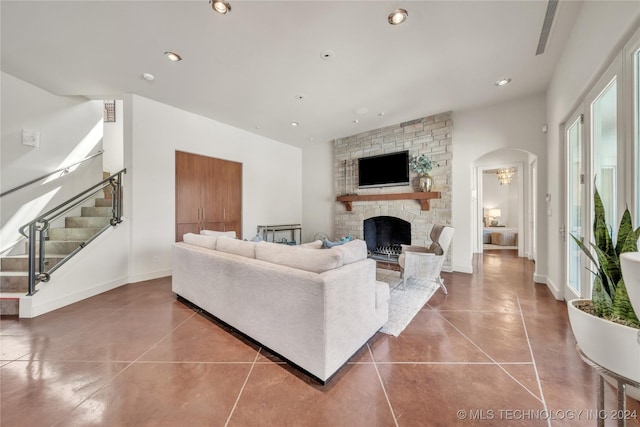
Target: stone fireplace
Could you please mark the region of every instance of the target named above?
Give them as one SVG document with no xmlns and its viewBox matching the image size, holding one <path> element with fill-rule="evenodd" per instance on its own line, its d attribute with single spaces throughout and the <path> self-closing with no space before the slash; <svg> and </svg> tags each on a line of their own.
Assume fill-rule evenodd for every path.
<svg viewBox="0 0 640 427">
<path fill-rule="evenodd" d="M 431 199 L 428 210 L 422 210 L 420 203 L 412 199 L 361 201 L 352 201 L 349 212 L 343 203 L 335 202 L 335 224 L 336 238 L 349 235 L 366 241 L 369 251 L 374 252 L 376 246 L 390 246 L 402 244 L 425 245 L 430 244 L 429 233 L 434 224 L 451 224 L 451 177 L 452 145 L 451 134 L 453 126 L 450 112 L 447 112 L 366 132 L 335 140 L 335 195 L 358 195 L 412 193 L 418 188 L 418 175 L 411 173 L 411 185 L 360 189 L 357 180 L 357 158 L 408 150 L 410 156 L 425 154 L 438 164 L 430 173 L 434 182 L 432 191 L 440 192 L 440 199 Z M 394 230 L 390 232 L 378 232 L 378 219 L 383 217 L 401 221 L 407 225 L 407 231 Z M 373 243 L 371 226 L 375 229 L 375 247 Z M 446 261 L 445 269 L 450 268 L 450 261 Z M 377 243 L 379 237 L 383 243 Z"/>
</svg>

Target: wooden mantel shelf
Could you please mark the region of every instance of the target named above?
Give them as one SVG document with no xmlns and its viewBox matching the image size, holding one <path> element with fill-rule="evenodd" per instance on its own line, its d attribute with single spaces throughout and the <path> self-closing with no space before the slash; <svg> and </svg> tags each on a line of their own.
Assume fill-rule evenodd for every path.
<svg viewBox="0 0 640 427">
<path fill-rule="evenodd" d="M 402 193 L 380 194 L 354 195 L 345 195 L 337 197 L 337 201 L 343 203 L 347 211 L 352 211 L 352 202 L 365 201 L 397 200 L 418 200 L 421 206 L 421 210 L 426 211 L 430 209 L 429 203 L 430 199 L 440 198 L 440 192 L 414 192 L 410 193 Z"/>
</svg>

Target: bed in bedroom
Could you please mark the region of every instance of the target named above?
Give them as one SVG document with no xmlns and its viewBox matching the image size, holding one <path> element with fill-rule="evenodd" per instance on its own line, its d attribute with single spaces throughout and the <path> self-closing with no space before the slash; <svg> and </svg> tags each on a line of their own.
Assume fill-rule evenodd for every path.
<svg viewBox="0 0 640 427">
<path fill-rule="evenodd" d="M 483 243 L 501 246 L 517 246 L 518 242 L 518 230 L 516 229 L 504 227 L 485 227 L 483 231 Z"/>
</svg>

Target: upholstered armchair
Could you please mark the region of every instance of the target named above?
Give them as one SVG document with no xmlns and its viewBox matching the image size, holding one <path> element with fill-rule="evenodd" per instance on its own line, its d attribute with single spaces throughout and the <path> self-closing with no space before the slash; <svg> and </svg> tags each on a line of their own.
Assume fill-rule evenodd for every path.
<svg viewBox="0 0 640 427">
<path fill-rule="evenodd" d="M 398 260 L 400 266 L 403 279 L 403 289 L 406 288 L 407 279 L 411 277 L 418 277 L 437 281 L 445 294 L 447 294 L 447 290 L 440 275 L 448 249 L 452 240 L 454 232 L 454 227 L 439 225 L 434 225 L 431 231 L 430 236 L 432 242 L 429 247 L 410 245 L 402 245 L 402 252 Z"/>
</svg>

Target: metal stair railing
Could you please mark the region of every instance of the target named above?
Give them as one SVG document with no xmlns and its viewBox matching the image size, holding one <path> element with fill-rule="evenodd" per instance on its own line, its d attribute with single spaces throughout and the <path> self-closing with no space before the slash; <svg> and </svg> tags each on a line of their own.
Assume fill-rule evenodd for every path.
<svg viewBox="0 0 640 427">
<path fill-rule="evenodd" d="M 105 152 L 101 149 L 100 151 L 85 158 L 61 168 L 48 173 L 35 179 L 29 181 L 23 184 L 2 193 L 0 193 L 0 198 L 17 191 L 22 189 L 28 186 L 38 182 L 54 174 L 61 172 L 65 175 L 69 173 L 71 168 L 93 158 L 103 154 Z"/>
<path fill-rule="evenodd" d="M 19 232 L 28 239 L 28 296 L 36 293 L 36 283 L 49 281 L 50 275 L 97 237 L 109 228 L 122 222 L 122 175 L 126 173 L 125 168 L 71 198 L 19 228 Z M 52 222 L 60 218 L 71 210 L 79 206 L 106 188 L 110 188 L 112 197 L 111 217 L 108 224 L 90 238 L 82 243 L 78 247 L 45 272 L 46 247 L 45 243 L 47 236 L 47 232 Z M 37 254 L 36 249 L 37 243 L 39 245 Z"/>
</svg>

